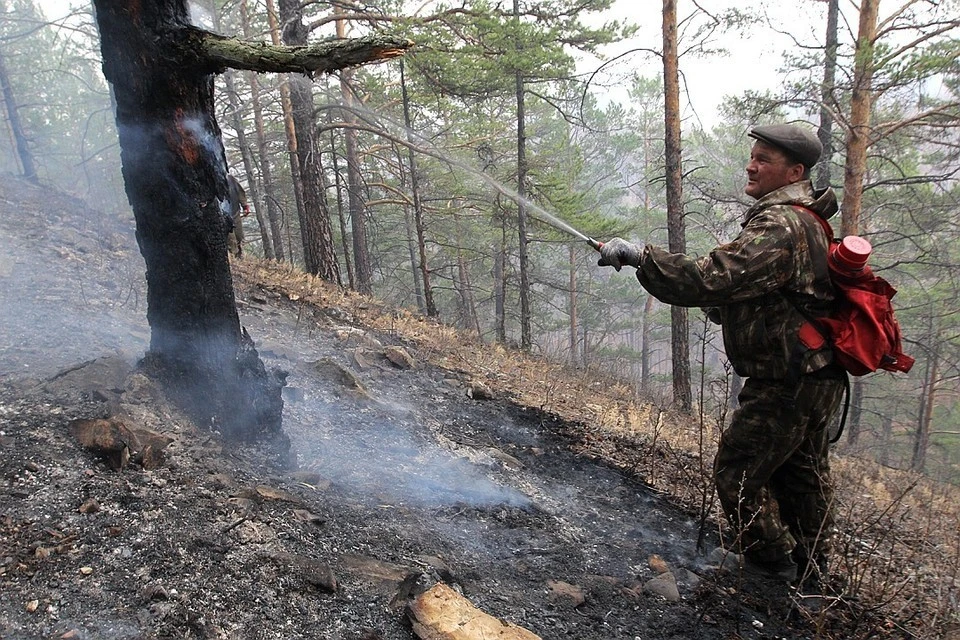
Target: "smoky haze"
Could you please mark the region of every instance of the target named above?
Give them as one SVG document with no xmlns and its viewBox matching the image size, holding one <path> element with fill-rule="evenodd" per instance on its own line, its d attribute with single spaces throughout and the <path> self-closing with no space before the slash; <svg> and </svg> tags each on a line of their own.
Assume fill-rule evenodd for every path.
<svg viewBox="0 0 960 640">
<path fill-rule="evenodd" d="M 118 355 L 132 361 L 141 356 L 149 343 L 149 330 L 146 323 L 144 265 L 134 238 L 132 221 L 90 210 L 80 201 L 56 191 L 31 184 L 8 174 L 0 179 L 0 323 L 0 378 L 43 378 L 83 361 L 107 355 Z"/>
</svg>

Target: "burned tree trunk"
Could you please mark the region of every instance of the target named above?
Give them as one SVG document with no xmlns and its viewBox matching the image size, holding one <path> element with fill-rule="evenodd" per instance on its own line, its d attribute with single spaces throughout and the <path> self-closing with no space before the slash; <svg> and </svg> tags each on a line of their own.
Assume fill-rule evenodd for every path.
<svg viewBox="0 0 960 640">
<path fill-rule="evenodd" d="M 354 48 L 325 58 L 324 49 L 233 46 L 229 40 L 189 26 L 186 0 L 158 0 L 142 4 L 114 0 L 95 0 L 105 76 L 113 85 L 125 188 L 135 216 L 138 243 L 145 260 L 148 291 L 147 315 L 152 334 L 145 363 L 199 423 L 221 429 L 227 437 L 246 440 L 280 433 L 281 424 L 283 373 L 267 372 L 248 335 L 242 330 L 236 309 L 226 247 L 225 205 L 227 198 L 225 154 L 214 114 L 213 76 L 227 65 L 252 69 L 333 70 L 339 60 L 350 58 L 350 64 L 387 57 L 406 48 L 402 42 L 366 48 L 366 55 Z"/>
<path fill-rule="evenodd" d="M 249 337 L 240 330 L 226 248 L 226 163 L 218 125 L 214 116 L 213 75 L 208 68 L 184 63 L 170 46 L 171 30 L 187 27 L 186 3 L 180 0 L 146 3 L 133 12 L 130 4 L 116 0 L 97 0 L 96 9 L 101 36 L 104 75 L 113 85 L 117 106 L 116 116 L 126 191 L 136 219 L 138 243 L 146 264 L 151 345 L 145 361 L 198 421 L 223 430 L 226 435 L 244 438 L 280 430 L 282 375 L 266 371 Z"/>
</svg>

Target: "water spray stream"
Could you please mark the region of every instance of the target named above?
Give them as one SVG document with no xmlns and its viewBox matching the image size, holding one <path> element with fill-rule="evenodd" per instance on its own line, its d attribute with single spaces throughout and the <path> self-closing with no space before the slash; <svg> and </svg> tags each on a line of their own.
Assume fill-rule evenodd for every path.
<svg viewBox="0 0 960 640">
<path fill-rule="evenodd" d="M 384 115 L 360 106 L 349 106 L 341 104 L 320 105 L 319 109 L 335 109 L 349 111 L 360 117 L 373 126 L 378 126 L 377 134 L 403 145 L 410 145 L 409 141 L 382 129 L 384 123 L 391 125 L 397 131 L 403 132 L 426 145 L 414 147 L 415 150 L 462 170 L 480 179 L 501 194 L 532 211 L 536 219 L 560 231 L 564 232 L 585 242 L 595 249 L 599 251 L 603 243 L 586 235 L 534 202 L 511 190 L 485 172 L 453 157 L 439 149 L 433 142 L 402 124 Z M 337 124 L 338 127 L 346 128 L 351 125 Z"/>
</svg>

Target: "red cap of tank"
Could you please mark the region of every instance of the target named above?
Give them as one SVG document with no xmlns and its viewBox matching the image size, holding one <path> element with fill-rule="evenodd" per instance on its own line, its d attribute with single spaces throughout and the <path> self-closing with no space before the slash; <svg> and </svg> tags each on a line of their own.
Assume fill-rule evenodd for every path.
<svg viewBox="0 0 960 640">
<path fill-rule="evenodd" d="M 842 241 L 831 253 L 831 257 L 837 266 L 845 270 L 856 271 L 862 270 L 865 266 L 869 257 L 872 252 L 872 246 L 866 239 L 856 236 L 847 236 Z"/>
</svg>

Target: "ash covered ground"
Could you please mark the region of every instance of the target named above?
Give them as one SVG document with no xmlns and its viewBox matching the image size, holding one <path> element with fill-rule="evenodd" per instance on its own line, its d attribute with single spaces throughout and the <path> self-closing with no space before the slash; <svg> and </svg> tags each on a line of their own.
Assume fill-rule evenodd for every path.
<svg viewBox="0 0 960 640">
<path fill-rule="evenodd" d="M 548 639 L 814 638 L 808 617 L 784 587 L 744 582 L 741 575 L 715 573 L 695 546 L 701 530 L 696 518 L 647 488 L 635 475 L 583 453 L 583 440 L 605 438 L 593 425 L 570 422 L 497 392 L 486 398 L 482 373 L 439 367 L 420 357 L 416 345 L 397 333 L 373 331 L 348 309 L 307 304 L 258 279 L 250 261 L 234 266 L 240 317 L 267 365 L 288 371 L 283 424 L 296 460 L 281 465 L 271 446 L 237 446 L 186 420 L 135 367 L 148 345 L 143 270 L 131 223 L 93 211 L 74 198 L 3 175 L 0 181 L 0 626 L 0 638 L 303 638 L 408 640 L 415 637 L 407 616 L 408 601 L 438 581 L 460 590 L 476 607 Z M 146 468 L 134 460 L 119 469 L 78 442 L 71 428 L 77 420 L 115 418 L 170 438 L 161 462 Z"/>
</svg>

